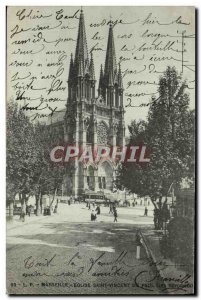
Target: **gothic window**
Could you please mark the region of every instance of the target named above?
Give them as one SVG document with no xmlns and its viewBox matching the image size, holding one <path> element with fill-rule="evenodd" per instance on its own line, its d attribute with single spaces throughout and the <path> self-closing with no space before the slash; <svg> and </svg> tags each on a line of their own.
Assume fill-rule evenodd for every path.
<svg viewBox="0 0 201 300">
<path fill-rule="evenodd" d="M 105 177 L 102 177 L 102 181 L 103 189 L 106 189 L 106 182 Z"/>
<path fill-rule="evenodd" d="M 108 140 L 108 130 L 106 125 L 102 122 L 101 121 L 98 125 L 97 130 L 97 136 L 98 144 L 107 144 Z"/>
<path fill-rule="evenodd" d="M 115 94 L 115 105 L 118 109 L 119 105 L 119 99 L 118 90 L 116 87 Z"/>
<path fill-rule="evenodd" d="M 118 126 L 116 140 L 116 145 L 119 146 L 121 145 L 122 137 L 122 133 L 121 128 L 122 127 Z"/>
<path fill-rule="evenodd" d="M 88 143 L 92 143 L 93 141 L 93 136 L 90 126 L 88 126 L 86 132 L 86 142 Z"/>
<path fill-rule="evenodd" d="M 89 165 L 88 171 L 88 175 L 87 179 L 89 188 L 90 190 L 94 190 L 95 188 L 95 184 L 94 171 L 92 167 L 90 166 Z"/>
<path fill-rule="evenodd" d="M 102 184 L 101 177 L 98 177 L 99 189 L 102 189 Z"/>
</svg>

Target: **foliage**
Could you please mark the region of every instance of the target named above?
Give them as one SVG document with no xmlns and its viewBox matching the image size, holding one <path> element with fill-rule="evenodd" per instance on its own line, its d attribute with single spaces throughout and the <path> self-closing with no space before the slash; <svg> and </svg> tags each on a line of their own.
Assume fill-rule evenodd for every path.
<svg viewBox="0 0 201 300">
<path fill-rule="evenodd" d="M 189 111 L 189 98 L 187 93 L 185 92 L 186 84 L 178 74 L 174 68 L 168 67 L 159 81 L 158 98 L 153 98 L 150 105 L 147 120 L 138 122 L 134 121 L 129 125 L 130 139 L 130 144 L 138 145 L 142 143 L 148 146 L 150 150 L 149 157 L 151 162 L 142 164 L 138 163 L 122 165 L 119 169 L 117 179 L 117 186 L 121 188 L 124 187 L 140 196 L 150 196 L 152 200 L 161 199 L 162 196 L 167 196 L 169 188 L 172 183 L 176 185 L 180 184 L 183 178 L 187 177 L 191 180 L 194 175 L 194 111 Z"/>
<path fill-rule="evenodd" d="M 34 127 L 29 121 L 29 120 L 22 111 L 18 108 L 17 104 L 10 102 L 7 106 L 7 185 L 8 199 L 13 200 L 12 198 L 18 193 L 23 195 L 24 198 L 26 194 L 31 193 L 33 188 L 35 171 L 36 166 L 37 162 L 38 150 L 34 141 Z"/>
<path fill-rule="evenodd" d="M 38 202 L 44 194 L 53 194 L 62 182 L 64 169 L 63 166 L 52 165 L 49 160 L 49 152 L 51 144 L 51 138 L 46 125 L 36 124 L 32 124 L 29 119 L 17 105 L 16 103 L 10 102 L 7 106 L 7 201 L 13 201 L 16 194 L 19 194 L 22 202 L 27 201 L 30 195 L 36 195 L 36 203 L 38 207 Z"/>
</svg>

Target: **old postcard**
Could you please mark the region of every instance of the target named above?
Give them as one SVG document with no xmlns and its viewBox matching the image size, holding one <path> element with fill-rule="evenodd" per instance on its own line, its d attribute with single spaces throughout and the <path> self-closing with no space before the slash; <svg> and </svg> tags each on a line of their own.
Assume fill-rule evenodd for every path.
<svg viewBox="0 0 201 300">
<path fill-rule="evenodd" d="M 97 6 L 92 7 L 54 6 L 29 7 L 9 6 L 7 10 L 7 112 L 7 197 L 6 202 L 7 240 L 7 294 L 48 295 L 191 295 L 195 293 L 195 85 L 195 52 L 196 39 L 194 7 L 134 7 Z"/>
</svg>

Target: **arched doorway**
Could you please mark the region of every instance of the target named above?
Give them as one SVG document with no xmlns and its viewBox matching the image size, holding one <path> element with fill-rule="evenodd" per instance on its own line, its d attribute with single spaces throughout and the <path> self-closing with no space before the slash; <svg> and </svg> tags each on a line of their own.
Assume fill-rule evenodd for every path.
<svg viewBox="0 0 201 300">
<path fill-rule="evenodd" d="M 109 162 L 105 161 L 99 166 L 98 171 L 98 180 L 99 188 L 100 190 L 104 189 L 109 190 L 111 191 L 113 188 L 113 170 Z"/>
</svg>

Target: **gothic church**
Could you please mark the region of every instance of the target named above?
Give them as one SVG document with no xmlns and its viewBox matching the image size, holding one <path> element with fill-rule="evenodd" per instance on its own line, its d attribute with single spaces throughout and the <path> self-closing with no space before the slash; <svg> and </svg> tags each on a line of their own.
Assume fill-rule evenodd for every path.
<svg viewBox="0 0 201 300">
<path fill-rule="evenodd" d="M 80 148 L 89 145 L 95 148 L 99 145 L 114 146 L 124 146 L 125 142 L 125 130 L 123 100 L 123 87 L 121 69 L 116 63 L 115 48 L 112 23 L 109 26 L 109 31 L 104 69 L 101 64 L 98 88 L 98 95 L 96 95 L 96 79 L 95 75 L 93 53 L 89 56 L 87 46 L 84 17 L 83 11 L 81 9 L 75 54 L 74 59 L 72 53 L 70 61 L 68 83 L 68 96 L 65 115 L 62 121 L 51 125 L 52 129 L 57 128 L 62 128 L 65 144 L 72 144 Z M 66 172 L 63 186 L 64 194 L 77 196 L 81 195 L 87 191 L 112 191 L 115 178 L 116 164 L 109 159 L 104 159 L 98 164 L 86 162 L 85 164 L 74 161 L 66 165 Z"/>
</svg>

